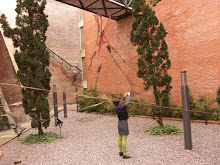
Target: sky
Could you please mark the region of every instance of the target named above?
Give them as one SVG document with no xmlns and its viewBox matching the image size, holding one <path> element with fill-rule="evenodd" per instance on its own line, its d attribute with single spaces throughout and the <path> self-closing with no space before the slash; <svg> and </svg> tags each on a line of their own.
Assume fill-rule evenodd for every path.
<svg viewBox="0 0 220 165">
<path fill-rule="evenodd" d="M 0 15 L 4 13 L 6 15 L 8 23 L 9 23 L 11 28 L 14 28 L 15 26 L 15 18 L 17 14 L 15 11 L 16 5 L 16 0 L 0 0 Z M 18 70 L 17 65 L 14 60 L 13 56 L 15 49 L 13 45 L 13 43 L 11 39 L 6 37 L 3 36 L 5 35 L 2 35 L 4 39 L 6 45 L 9 52 L 9 54 L 11 58 L 11 59 L 16 71 Z M 2 33 L 2 29 L 0 28 L 0 33 Z M 1 27 L 1 24 L 0 26 Z"/>
<path fill-rule="evenodd" d="M 0 14 L 3 14 L 3 12 L 6 16 L 8 21 L 11 26 L 11 27 L 15 27 L 15 19 L 16 15 L 17 15 L 15 11 L 16 5 L 16 0 L 0 0 Z"/>
</svg>

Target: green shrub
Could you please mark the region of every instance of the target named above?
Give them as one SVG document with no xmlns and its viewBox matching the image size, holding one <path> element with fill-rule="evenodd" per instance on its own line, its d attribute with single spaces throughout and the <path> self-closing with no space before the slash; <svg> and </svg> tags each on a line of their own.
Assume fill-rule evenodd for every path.
<svg viewBox="0 0 220 165">
<path fill-rule="evenodd" d="M 162 112 L 162 116 L 165 117 L 172 117 L 173 111 L 173 109 L 172 108 L 164 107 L 163 107 L 161 108 Z"/>
<path fill-rule="evenodd" d="M 10 129 L 10 126 L 7 116 L 1 116 L 0 119 L 0 130 Z M 2 112 L 2 114 L 3 114 L 3 113 Z"/>
<path fill-rule="evenodd" d="M 156 106 L 152 107 L 152 111 L 154 111 L 155 115 L 156 116 L 157 116 L 157 112 L 161 111 L 163 117 L 169 117 L 178 118 L 182 118 L 182 114 L 181 107 L 173 102 L 171 100 L 169 106 L 169 107 L 160 106 L 158 107 Z"/>
<path fill-rule="evenodd" d="M 195 108 L 190 108 L 190 110 L 198 111 L 196 112 L 191 112 L 191 119 L 194 119 L 205 120 L 205 107 L 207 107 L 207 112 L 211 112 L 211 107 L 214 102 L 214 100 L 213 99 L 209 99 L 209 100 L 203 96 L 201 95 L 199 95 L 199 96 L 195 103 Z M 208 119 L 212 119 L 212 115 L 208 114 Z"/>
<path fill-rule="evenodd" d="M 163 117 L 183 118 L 182 117 L 183 112 L 181 106 L 178 105 L 171 101 L 169 107 L 162 107 L 156 106 L 149 101 L 149 100 L 141 98 L 134 98 L 130 104 L 129 105 L 127 109 L 129 115 L 153 116 L 153 112 L 155 117 L 157 117 L 157 113 L 161 110 Z M 189 89 L 189 96 L 190 110 L 197 111 L 199 112 L 190 112 L 191 114 L 191 119 L 204 120 L 205 120 L 205 105 L 207 108 L 209 113 L 207 114 L 208 118 L 208 120 L 220 120 L 220 114 L 219 116 L 220 108 L 218 107 L 214 107 L 213 104 L 216 101 L 213 99 L 206 99 L 204 96 L 200 95 L 196 100 L 193 96 Z M 79 109 L 91 106 L 102 102 L 105 101 L 105 103 L 97 106 L 86 109 L 85 111 L 91 112 L 108 113 L 115 113 L 114 108 L 115 108 L 113 104 L 110 100 L 106 100 L 97 98 L 87 98 L 83 96 L 79 96 L 78 99 Z M 91 89 L 89 92 L 85 91 L 81 94 L 93 97 L 99 97 L 99 92 L 95 89 L 91 87 Z M 118 95 L 112 95 L 113 98 L 122 98 L 124 94 L 120 94 Z"/>
<path fill-rule="evenodd" d="M 216 101 L 218 104 L 220 109 L 220 85 L 217 91 L 217 94 Z"/>
<path fill-rule="evenodd" d="M 39 143 L 37 144 L 46 143 L 51 143 L 55 141 L 56 139 L 60 139 L 61 137 L 55 133 L 49 132 L 47 133 L 42 134 L 44 135 L 32 134 L 31 134 L 20 140 L 19 139 L 20 143 L 25 144 L 32 144 Z"/>
<path fill-rule="evenodd" d="M 78 100 L 79 107 L 80 109 L 85 108 L 89 106 L 94 105 L 100 103 L 101 103 L 101 99 L 93 98 L 87 98 L 83 96 L 79 96 L 77 102 Z M 97 97 L 99 94 L 97 90 L 95 89 L 91 89 L 90 92 L 85 91 L 84 90 L 82 94 L 85 95 L 87 95 L 93 97 Z M 98 112 L 98 111 L 100 107 L 101 106 L 95 106 L 97 107 L 93 107 L 85 109 L 85 111 L 92 112 Z"/>
<path fill-rule="evenodd" d="M 220 85 L 217 91 L 217 94 L 216 101 L 218 105 L 218 107 L 213 109 L 212 108 L 213 116 L 214 120 L 220 120 Z"/>
<path fill-rule="evenodd" d="M 152 111 L 148 100 L 141 98 L 134 98 L 136 99 L 132 99 L 132 103 L 130 103 L 127 110 L 128 110 L 128 114 L 131 115 L 141 115 L 145 116 L 146 115 L 151 115 L 152 117 Z"/>
<path fill-rule="evenodd" d="M 149 1 L 151 5 L 156 6 L 157 3 L 161 1 L 162 0 L 147 0 Z"/>
<path fill-rule="evenodd" d="M 196 108 L 196 104 L 194 96 L 193 96 L 191 91 L 189 88 L 189 102 L 190 110 L 192 110 Z"/>
<path fill-rule="evenodd" d="M 182 118 L 182 110 L 181 106 L 180 106 L 173 102 L 172 103 L 171 101 L 170 106 L 172 110 L 172 113 L 170 117 L 177 118 Z"/>
<path fill-rule="evenodd" d="M 105 101 L 105 103 L 94 107 L 88 108 L 82 111 L 92 112 L 107 113 L 107 112 L 112 113 L 114 113 L 114 106 L 112 102 L 107 100 L 96 98 L 87 98 L 83 96 L 79 96 L 78 99 L 79 108 L 81 109 L 97 104 L 102 102 Z M 85 91 L 84 90 L 82 94 L 85 95 L 93 97 L 99 97 L 99 93 L 96 88 L 90 87 L 90 91 Z"/>
<path fill-rule="evenodd" d="M 178 126 L 168 125 L 164 125 L 164 127 L 158 126 L 154 126 L 150 127 L 145 130 L 145 133 L 152 135 L 163 135 L 174 134 L 178 134 L 182 132 Z"/>
<path fill-rule="evenodd" d="M 0 116 L 0 130 L 10 129 L 10 124 L 8 120 L 8 117 L 6 116 Z M 4 115 L 5 114 L 5 110 L 4 112 L 3 107 L 0 107 L 0 115 Z M 2 106 L 1 99 L 0 100 L 0 106 Z"/>
<path fill-rule="evenodd" d="M 218 113 L 217 115 L 218 109 L 219 108 L 215 108 L 214 102 L 215 104 L 215 99 L 208 99 L 204 96 L 203 95 L 199 95 L 197 99 L 194 98 L 190 90 L 189 91 L 189 98 L 190 110 L 194 111 L 198 111 L 196 112 L 190 112 L 191 114 L 191 119 L 200 120 L 205 120 L 205 107 L 207 107 L 207 114 L 208 120 L 218 120 L 219 118 Z"/>
<path fill-rule="evenodd" d="M 217 108 L 214 108 L 210 110 L 211 114 L 208 114 L 208 119 L 218 121 L 220 121 L 220 107 L 215 107 Z"/>
</svg>

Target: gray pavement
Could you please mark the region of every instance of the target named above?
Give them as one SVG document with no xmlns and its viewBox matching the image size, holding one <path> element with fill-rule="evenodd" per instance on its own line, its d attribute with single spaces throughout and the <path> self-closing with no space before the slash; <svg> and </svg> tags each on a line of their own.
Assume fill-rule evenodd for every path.
<svg viewBox="0 0 220 165">
<path fill-rule="evenodd" d="M 59 119 L 63 121 L 62 131 L 62 138 L 52 143 L 27 145 L 22 144 L 16 139 L 12 140 L 1 147 L 2 155 L 0 161 L 0 165 L 10 165 L 20 161 L 22 165 L 117 165 L 189 165 L 216 165 L 220 164 L 220 159 L 219 155 L 220 151 L 220 126 L 215 124 L 191 123 L 192 137 L 193 146 L 192 150 L 188 150 L 184 149 L 184 138 L 183 133 L 176 135 L 155 136 L 146 134 L 144 130 L 148 127 L 157 125 L 157 122 L 151 118 L 130 117 L 128 121 L 129 125 L 129 133 L 127 144 L 127 152 L 131 159 L 127 160 L 122 159 L 118 154 L 118 134 L 117 127 L 118 119 L 116 115 L 97 114 L 89 113 L 82 113 L 74 111 L 68 111 L 67 118 L 64 118 L 63 112 L 59 112 Z M 55 125 L 53 118 L 51 121 L 50 126 L 45 131 L 59 134 L 61 129 Z M 176 125 L 183 131 L 183 125 L 182 121 L 164 120 L 164 125 Z M 35 129 L 31 129 L 20 136 L 21 139 L 31 134 L 36 134 L 37 130 Z"/>
<path fill-rule="evenodd" d="M 0 147 L 13 139 L 17 137 L 17 135 L 14 131 L 13 129 L 8 129 L 10 130 L 5 130 L 0 132 Z M 27 130 L 31 129 L 31 122 L 29 119 L 28 121 L 21 123 L 19 123 L 19 126 L 25 128 L 25 131 L 23 132 L 29 131 Z M 76 104 L 68 104 L 67 106 L 67 110 L 76 110 Z M 59 105 L 58 108 L 59 111 L 63 110 L 63 105 Z M 51 109 L 50 115 L 52 116 L 54 113 L 53 109 L 52 111 Z M 19 129 L 18 132 L 20 131 Z"/>
</svg>

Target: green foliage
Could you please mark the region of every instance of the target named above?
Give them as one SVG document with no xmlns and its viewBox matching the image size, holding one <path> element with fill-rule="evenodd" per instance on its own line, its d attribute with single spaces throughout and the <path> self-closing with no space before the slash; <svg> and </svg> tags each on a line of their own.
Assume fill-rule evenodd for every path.
<svg viewBox="0 0 220 165">
<path fill-rule="evenodd" d="M 148 100 L 141 98 L 142 99 L 138 98 L 134 98 L 136 99 L 132 99 L 132 102 L 134 103 L 130 103 L 127 109 L 129 115 L 139 115 L 148 116 L 152 116 L 152 111 L 150 106 L 147 106 L 143 104 L 148 104 L 150 105 Z"/>
<path fill-rule="evenodd" d="M 181 106 L 178 105 L 171 101 L 169 107 L 162 106 L 158 106 L 154 104 L 152 104 L 149 100 L 141 98 L 134 98 L 130 104 L 129 105 L 127 109 L 129 115 L 133 115 L 152 116 L 157 116 L 159 112 L 160 113 L 165 117 L 180 118 L 182 118 L 182 114 L 183 114 Z M 210 114 L 206 115 L 208 116 L 208 120 L 220 120 L 220 109 L 217 107 L 213 107 L 212 103 L 214 103 L 214 100 L 208 100 L 203 96 L 199 96 L 198 99 L 194 99 L 190 91 L 190 96 L 191 104 L 195 107 L 191 110 L 193 110 L 201 112 L 205 112 L 204 106 L 205 107 L 206 105 Z M 89 97 L 80 96 L 78 97 L 79 109 L 83 108 L 103 102 L 104 100 L 95 98 L 89 98 L 92 97 L 100 97 L 99 93 L 96 89 L 91 87 L 91 88 L 90 92 L 84 91 L 83 94 L 89 96 Z M 92 107 L 85 110 L 85 111 L 89 112 L 106 113 L 115 113 L 113 103 L 110 101 L 105 100 L 105 101 L 105 103 L 100 105 L 96 107 Z M 204 120 L 205 118 L 205 113 L 191 112 L 192 116 L 191 118 L 194 119 Z M 113 98 L 122 98 L 124 94 L 120 94 L 116 96 L 114 94 Z"/>
<path fill-rule="evenodd" d="M 149 100 L 141 98 L 133 98 L 127 109 L 129 115 L 153 116 L 158 116 L 158 113 L 161 113 L 164 117 L 181 118 L 182 118 L 182 114 L 183 114 L 181 106 L 178 105 L 171 101 L 169 107 L 162 106 L 158 106 L 154 104 L 152 104 Z M 192 105 L 194 106 L 193 110 L 201 112 L 205 112 L 204 106 L 205 107 L 206 105 L 210 114 L 206 115 L 208 116 L 208 120 L 220 120 L 220 110 L 217 106 L 213 108 L 212 102 L 213 104 L 215 102 L 212 100 L 208 100 L 203 96 L 199 96 L 199 98 L 195 100 L 190 91 L 191 106 Z M 96 89 L 92 88 L 91 88 L 90 92 L 84 91 L 83 94 L 89 96 L 89 97 L 80 96 L 78 97 L 79 109 L 87 107 L 103 102 L 104 100 L 95 98 L 89 98 L 92 97 L 100 97 L 99 93 Z M 105 103 L 100 105 L 96 107 L 92 107 L 85 110 L 85 111 L 89 112 L 106 113 L 115 113 L 114 108 L 115 108 L 112 102 L 110 101 L 105 100 L 105 102 Z M 205 120 L 205 113 L 191 112 L 191 119 Z M 116 96 L 113 97 L 122 98 L 123 94 Z"/>
<path fill-rule="evenodd" d="M 0 130 L 10 129 L 10 126 L 7 116 L 1 116 L 0 119 Z M 0 113 L 0 115 L 3 114 L 5 113 Z"/>
<path fill-rule="evenodd" d="M 195 98 L 194 98 L 190 89 L 188 89 L 189 93 L 189 105 L 191 110 L 195 109 L 196 107 L 196 105 Z"/>
<path fill-rule="evenodd" d="M 170 103 L 168 107 L 162 106 L 156 106 L 156 105 L 152 107 L 152 111 L 156 116 L 159 113 L 161 113 L 163 117 L 181 118 L 182 118 L 182 115 L 181 106 L 178 105 L 171 101 L 170 102 Z"/>
<path fill-rule="evenodd" d="M 88 107 L 102 102 L 105 101 L 105 103 L 98 106 L 93 107 L 85 109 L 84 111 L 91 112 L 95 112 L 104 113 L 111 112 L 111 113 L 115 111 L 113 111 L 114 107 L 113 103 L 109 101 L 100 99 L 98 98 L 92 98 L 93 97 L 98 97 L 99 95 L 99 93 L 96 88 L 90 87 L 90 91 L 89 92 L 85 91 L 84 90 L 82 94 L 85 95 L 91 96 L 91 98 L 89 97 L 88 98 L 83 96 L 79 96 L 78 98 L 78 102 L 79 106 L 80 109 Z"/>
<path fill-rule="evenodd" d="M 217 91 L 217 95 L 216 100 L 220 108 L 220 85 Z"/>
<path fill-rule="evenodd" d="M 16 13 L 17 11 L 16 24 L 16 28 L 11 29 L 4 14 L 1 17 L 0 22 L 4 31 L 4 35 L 12 39 L 14 47 L 17 49 L 14 55 L 17 64 L 19 69 L 17 75 L 22 85 L 30 87 L 45 89 L 45 91 L 41 90 L 25 89 L 23 87 L 22 92 L 23 97 L 22 101 L 24 108 L 25 113 L 32 117 L 32 121 L 31 126 L 34 128 L 38 128 L 38 132 L 41 136 L 43 133 L 42 127 L 43 125 L 46 129 L 49 125 L 49 104 L 47 98 L 50 88 L 50 80 L 51 74 L 48 68 L 49 62 L 49 53 L 46 49 L 45 40 L 46 42 L 46 35 L 47 27 L 49 26 L 48 22 L 47 17 L 44 13 L 45 3 L 46 5 L 46 0 L 17 0 Z M 46 121 L 41 125 L 42 121 Z"/>
<path fill-rule="evenodd" d="M 10 129 L 10 124 L 8 120 L 7 116 L 0 116 L 0 130 Z M 2 104 L 1 99 L 0 100 L 0 115 L 4 115 L 5 113 L 5 111 L 4 110 L 2 106 L 1 108 Z"/>
<path fill-rule="evenodd" d="M 155 14 L 155 12 L 150 7 L 144 0 L 132 0 L 132 14 L 134 18 L 132 25 L 132 29 L 130 35 L 130 40 L 134 46 L 137 46 L 137 52 L 140 56 L 137 63 L 138 69 L 137 76 L 143 79 L 145 86 L 144 90 L 148 90 L 153 87 L 153 92 L 156 104 L 158 105 L 169 106 L 170 99 L 169 97 L 171 88 L 170 84 L 172 79 L 167 72 L 169 68 L 170 70 L 171 65 L 171 61 L 169 59 L 168 47 L 165 41 L 165 37 L 167 33 L 162 23 L 160 23 Z M 159 111 L 159 115 L 161 126 L 162 124 L 162 117 Z"/>
<path fill-rule="evenodd" d="M 207 100 L 204 96 L 200 95 L 197 100 L 196 105 L 196 111 L 203 112 L 205 112 L 205 107 L 207 107 L 207 110 L 210 110 L 210 107 L 214 100 Z M 206 116 L 204 114 L 200 113 L 194 112 L 194 116 L 197 118 L 200 118 L 201 120 L 201 116 L 204 120 L 205 118 L 202 116 Z"/>
<path fill-rule="evenodd" d="M 47 143 L 51 143 L 55 141 L 56 139 L 60 139 L 61 137 L 55 133 L 51 132 L 47 132 L 49 133 L 44 133 L 43 135 L 35 134 L 31 134 L 20 140 L 19 139 L 20 143 L 29 145 L 30 144 L 34 144 L 39 143 L 37 144 Z"/>
<path fill-rule="evenodd" d="M 162 0 L 148 0 L 151 5 L 156 6 L 157 3 L 161 1 Z"/>
<path fill-rule="evenodd" d="M 102 101 L 101 99 L 91 98 L 86 98 L 82 96 L 79 96 L 78 98 L 78 102 L 80 110 L 82 108 L 83 108 L 93 105 L 100 103 Z M 83 95 L 89 95 L 87 96 L 97 97 L 98 95 L 98 91 L 95 89 L 91 89 L 91 91 L 90 92 L 84 91 L 83 90 Z M 98 111 L 99 107 L 99 106 L 95 107 L 92 107 L 85 110 L 89 112 L 94 112 Z"/>
<path fill-rule="evenodd" d="M 164 125 L 163 127 L 159 126 L 154 126 L 150 127 L 145 130 L 146 133 L 152 135 L 163 135 L 174 134 L 178 134 L 182 132 L 178 126 L 168 125 Z"/>
<path fill-rule="evenodd" d="M 220 120 L 220 109 L 219 107 L 215 107 L 215 99 L 208 99 L 203 96 L 204 95 L 199 95 L 197 99 L 194 98 L 190 90 L 189 91 L 189 96 L 190 110 L 197 111 L 199 112 L 191 112 L 191 119 L 194 119 L 205 120 L 205 107 L 207 107 L 207 109 L 208 115 L 207 113 L 208 120 L 213 120 L 217 121 Z M 218 104 L 217 97 L 216 99 L 216 100 Z M 219 93 L 220 95 L 220 91 L 219 89 Z M 218 96 L 218 92 L 217 90 L 217 94 Z"/>
<path fill-rule="evenodd" d="M 207 112 L 211 113 L 211 114 L 207 114 L 208 120 L 212 120 L 215 119 L 213 120 L 219 119 L 218 114 L 216 117 L 215 113 L 218 112 L 218 109 L 214 108 L 211 107 L 213 107 L 213 103 L 215 103 L 215 100 L 213 99 L 208 99 L 204 97 L 206 96 L 200 95 L 199 95 L 197 99 L 194 98 L 190 90 L 189 91 L 189 98 L 190 110 L 196 111 L 198 112 L 191 112 L 191 119 L 196 119 L 205 120 L 205 107 L 207 107 Z M 213 112 L 215 114 L 212 114 Z"/>
<path fill-rule="evenodd" d="M 156 105 L 151 103 L 149 100 L 142 98 L 134 98 L 133 100 L 132 98 L 132 103 L 130 103 L 127 109 L 129 115 L 134 115 L 151 116 L 157 116 L 160 111 L 162 115 L 162 116 L 166 117 L 181 118 L 182 118 L 182 115 L 181 106 L 178 105 L 171 101 L 170 100 L 170 105 L 169 107 L 159 106 Z"/>
<path fill-rule="evenodd" d="M 217 91 L 217 94 L 216 101 L 218 105 L 218 107 L 217 108 L 213 108 L 212 111 L 213 113 L 212 118 L 214 118 L 214 120 L 219 120 L 220 122 L 220 85 Z"/>
<path fill-rule="evenodd" d="M 166 116 L 165 114 L 164 116 L 168 117 L 178 118 L 182 118 L 182 113 L 181 106 L 178 105 L 171 101 L 170 106 L 169 107 L 171 108 L 167 108 L 172 111 L 172 114 L 170 116 L 168 115 Z"/>
<path fill-rule="evenodd" d="M 208 115 L 210 120 L 220 121 L 220 107 L 215 107 L 217 108 L 212 108 L 210 111 L 211 114 Z"/>
</svg>

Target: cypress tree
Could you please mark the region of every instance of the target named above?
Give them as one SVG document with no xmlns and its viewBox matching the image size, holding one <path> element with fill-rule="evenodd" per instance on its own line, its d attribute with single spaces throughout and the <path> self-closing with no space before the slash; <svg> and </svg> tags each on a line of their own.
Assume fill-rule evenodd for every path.
<svg viewBox="0 0 220 165">
<path fill-rule="evenodd" d="M 171 62 L 169 58 L 168 48 L 164 38 L 167 34 L 164 27 L 162 23 L 159 23 L 159 21 L 155 15 L 155 10 L 154 12 L 148 4 L 147 5 L 145 0 L 132 0 L 132 14 L 134 18 L 132 25 L 132 29 L 130 35 L 130 40 L 134 46 L 137 46 L 137 52 L 140 57 L 137 63 L 138 67 L 137 76 L 143 79 L 145 86 L 144 90 L 153 89 L 153 93 L 155 100 L 157 106 L 169 106 L 169 95 L 171 88 L 170 84 L 172 79 L 168 74 L 167 71 L 171 66 Z M 158 115 L 159 119 L 158 122 L 162 127 L 163 125 L 161 110 L 158 110 Z"/>
<path fill-rule="evenodd" d="M 217 95 L 216 100 L 219 106 L 220 109 L 220 85 L 217 91 Z"/>
<path fill-rule="evenodd" d="M 37 90 L 26 88 L 22 88 L 21 91 L 23 96 L 22 101 L 25 113 L 31 117 L 31 128 L 38 128 L 38 134 L 41 135 L 44 133 L 42 127 L 47 128 L 49 125 L 50 120 L 49 105 L 47 98 L 50 88 L 50 80 L 51 74 L 48 68 L 49 62 L 49 53 L 46 49 L 45 40 L 46 42 L 46 36 L 45 34 L 48 26 L 49 26 L 48 22 L 47 17 L 44 13 L 45 6 L 46 4 L 46 0 L 17 0 L 17 5 L 15 11 L 17 12 L 16 21 L 16 27 L 12 29 L 8 24 L 6 16 L 3 14 L 1 17 L 0 22 L 4 31 L 4 35 L 12 39 L 13 40 L 13 44 L 16 49 L 14 56 L 19 69 L 17 75 L 22 85 L 36 88 L 45 89 L 47 90 Z"/>
</svg>

